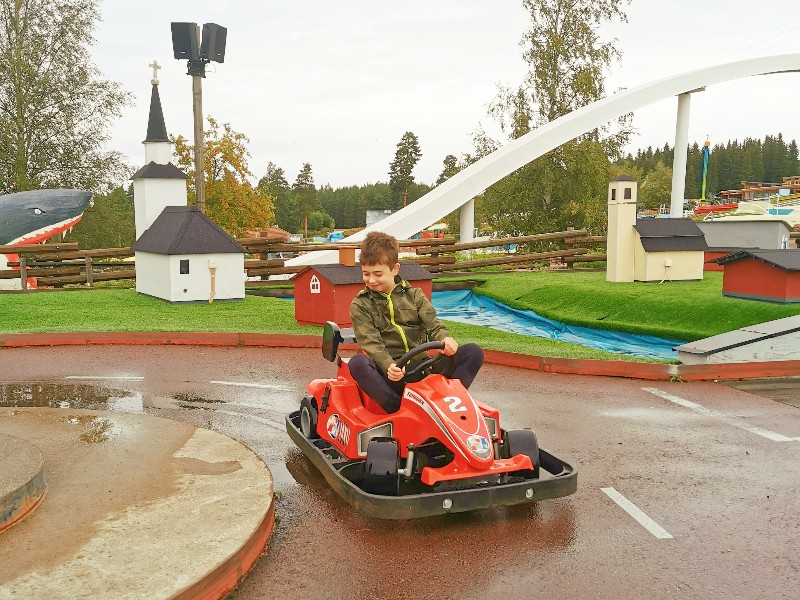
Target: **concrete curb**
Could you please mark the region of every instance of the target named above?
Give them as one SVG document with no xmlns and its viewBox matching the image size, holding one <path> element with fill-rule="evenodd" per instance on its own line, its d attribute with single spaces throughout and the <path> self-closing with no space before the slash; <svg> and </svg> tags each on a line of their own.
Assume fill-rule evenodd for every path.
<svg viewBox="0 0 800 600">
<path fill-rule="evenodd" d="M 46 485 L 44 471 L 44 460 L 41 450 L 33 444 L 17 437 L 0 434 L 0 490 L 0 534 L 34 511 L 41 503 L 46 493 Z"/>
<path fill-rule="evenodd" d="M 277 517 L 272 475 L 264 461 L 248 447 L 226 435 L 186 423 L 143 414 L 71 409 L 66 419 L 62 409 L 40 408 L 0 408 L 0 469 L 11 474 L 0 478 L 0 509 L 19 507 L 19 503 L 4 503 L 19 492 L 45 462 L 51 475 L 46 501 L 17 528 L 0 534 L 5 553 L 0 565 L 0 597 L 74 597 L 215 599 L 224 597 L 239 584 L 265 550 Z M 108 424 L 107 435 L 87 442 L 84 436 L 99 422 Z"/>
<path fill-rule="evenodd" d="M 685 365 L 580 359 L 570 359 L 527 355 L 485 349 L 485 363 L 553 373 L 619 377 L 648 380 L 663 380 L 678 379 L 686 381 L 723 380 L 794 376 L 800 374 L 800 361 L 779 361 L 740 363 Z M 313 335 L 198 332 L 99 332 L 95 333 L 63 333 L 7 334 L 0 335 L 0 348 L 76 345 L 189 345 L 212 346 L 253 346 L 283 348 L 321 348 L 321 337 Z"/>
</svg>

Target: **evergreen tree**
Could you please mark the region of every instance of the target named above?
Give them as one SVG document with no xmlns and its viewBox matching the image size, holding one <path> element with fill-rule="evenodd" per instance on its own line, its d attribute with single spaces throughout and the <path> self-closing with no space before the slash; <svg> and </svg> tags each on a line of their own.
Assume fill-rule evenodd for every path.
<svg viewBox="0 0 800 600">
<path fill-rule="evenodd" d="M 414 183 L 413 170 L 422 155 L 417 136 L 412 132 L 408 131 L 403 134 L 396 148 L 395 159 L 391 162 L 389 172 L 390 180 L 389 184 L 392 192 L 395 208 L 399 208 L 402 199 L 402 206 L 406 206 L 408 202 L 408 189 Z"/>
<path fill-rule="evenodd" d="M 460 167 L 458 165 L 458 160 L 455 155 L 449 154 L 443 159 L 443 169 L 436 181 L 437 186 L 447 180 L 460 171 Z"/>
<path fill-rule="evenodd" d="M 321 208 L 318 200 L 311 167 L 310 163 L 304 163 L 292 186 L 297 213 L 302 218 L 304 237 L 308 237 L 308 220 L 309 216 L 312 212 Z"/>
<path fill-rule="evenodd" d="M 286 179 L 284 170 L 270 161 L 267 166 L 265 175 L 258 181 L 258 187 L 266 191 L 275 198 L 274 204 L 275 212 L 275 223 L 284 230 L 292 232 L 300 231 L 300 220 L 292 191 Z"/>
</svg>

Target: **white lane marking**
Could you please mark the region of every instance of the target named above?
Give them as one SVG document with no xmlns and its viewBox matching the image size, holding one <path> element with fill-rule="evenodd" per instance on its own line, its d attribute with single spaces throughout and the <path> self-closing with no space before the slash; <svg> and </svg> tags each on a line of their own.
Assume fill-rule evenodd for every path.
<svg viewBox="0 0 800 600">
<path fill-rule="evenodd" d="M 280 431 L 285 431 L 285 426 L 272 420 L 246 413 L 216 409 L 211 409 L 214 413 L 237 417 L 242 417 L 246 419 L 251 419 L 271 427 Z"/>
<path fill-rule="evenodd" d="M 626 498 L 613 487 L 601 488 L 601 490 L 626 512 L 658 539 L 671 539 L 674 537 Z"/>
<path fill-rule="evenodd" d="M 81 375 L 74 375 L 72 376 L 67 376 L 64 378 L 74 380 L 120 380 L 124 381 L 127 380 L 131 380 L 140 381 L 146 379 L 142 376 L 103 376 Z"/>
<path fill-rule="evenodd" d="M 223 381 L 213 380 L 209 382 L 212 384 L 254 388 L 275 390 L 284 391 L 291 391 L 292 388 L 283 385 L 248 383 Z"/>
<path fill-rule="evenodd" d="M 711 410 L 701 405 L 668 393 L 657 388 L 650 388 L 644 387 L 643 390 L 658 396 L 662 398 L 706 416 L 720 419 L 733 426 L 776 442 L 800 441 L 800 437 L 788 437 L 781 434 L 753 426 L 748 425 L 716 411 Z"/>
</svg>

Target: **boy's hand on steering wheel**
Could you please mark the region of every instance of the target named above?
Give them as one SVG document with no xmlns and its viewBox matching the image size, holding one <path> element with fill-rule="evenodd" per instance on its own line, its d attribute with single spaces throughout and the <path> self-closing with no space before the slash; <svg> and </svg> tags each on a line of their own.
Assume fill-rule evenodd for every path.
<svg viewBox="0 0 800 600">
<path fill-rule="evenodd" d="M 442 340 L 445 345 L 441 352 L 446 356 L 450 356 L 454 355 L 457 351 L 458 347 L 458 343 L 451 337 L 447 337 Z"/>
<path fill-rule="evenodd" d="M 405 373 L 405 368 L 399 369 L 394 362 L 389 367 L 387 371 L 387 378 L 391 381 L 395 382 L 400 381 L 404 377 Z"/>
</svg>

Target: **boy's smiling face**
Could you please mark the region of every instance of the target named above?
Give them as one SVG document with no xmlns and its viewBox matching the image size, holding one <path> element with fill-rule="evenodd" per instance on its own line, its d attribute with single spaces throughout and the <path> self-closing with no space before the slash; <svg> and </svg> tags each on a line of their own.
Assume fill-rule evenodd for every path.
<svg viewBox="0 0 800 600">
<path fill-rule="evenodd" d="M 395 277 L 399 272 L 400 265 L 398 263 L 391 267 L 385 264 L 367 265 L 361 265 L 363 281 L 366 287 L 371 290 L 387 294 L 395 287 Z"/>
</svg>

